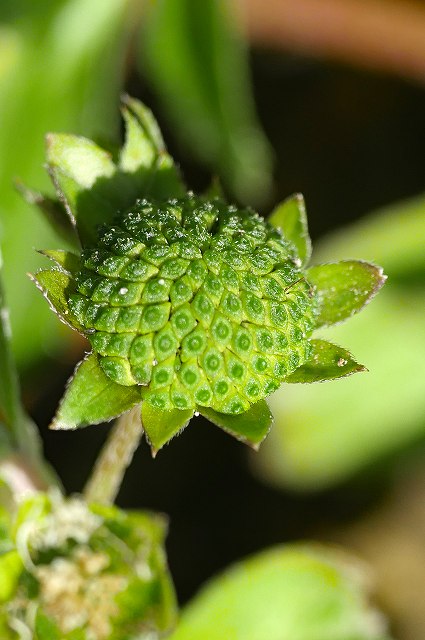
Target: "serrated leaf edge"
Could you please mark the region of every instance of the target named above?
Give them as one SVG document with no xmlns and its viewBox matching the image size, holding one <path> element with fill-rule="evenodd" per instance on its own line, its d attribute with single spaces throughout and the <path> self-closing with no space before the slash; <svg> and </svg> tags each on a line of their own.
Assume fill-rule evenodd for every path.
<svg viewBox="0 0 425 640">
<path fill-rule="evenodd" d="M 301 381 L 294 383 L 287 382 L 287 379 L 283 380 L 283 384 L 303 384 L 301 385 L 319 384 L 337 381 L 351 376 L 357 373 L 368 372 L 370 371 L 366 366 L 361 364 L 357 362 L 353 355 L 349 350 L 342 346 L 326 339 L 314 336 L 313 340 L 319 340 L 327 343 L 333 346 L 344 350 L 357 366 L 354 370 L 346 373 L 340 376 L 339 377 L 313 381 Z M 293 373 L 296 373 L 296 369 Z"/>
<path fill-rule="evenodd" d="M 377 294 L 386 282 L 388 277 L 384 272 L 384 268 L 369 261 L 358 259 L 343 259 L 345 260 L 332 261 L 311 265 L 306 269 L 305 276 L 308 282 L 310 283 L 319 299 L 318 311 L 316 315 L 320 315 L 321 310 L 320 301 L 320 291 L 316 285 L 309 280 L 309 269 L 317 268 L 342 263 L 359 263 L 365 265 L 369 268 L 376 270 L 378 278 L 376 284 L 372 289 L 363 305 L 358 309 L 352 309 L 349 315 L 340 320 L 330 323 L 322 323 L 315 328 L 318 329 L 340 325 L 353 316 L 361 312 L 372 300 Z"/>
<path fill-rule="evenodd" d="M 92 351 L 86 353 L 82 360 L 78 362 L 74 369 L 74 371 L 67 381 L 65 387 L 65 391 L 60 401 L 54 417 L 48 428 L 53 431 L 74 431 L 81 428 L 77 426 L 73 427 L 62 426 L 58 418 L 58 415 L 65 399 L 66 393 L 82 364 L 88 360 L 93 354 L 97 358 L 97 354 Z M 136 402 L 133 406 L 107 419 L 103 419 L 91 422 L 90 425 L 95 425 L 110 422 L 123 415 L 134 408 L 138 403 Z M 111 380 L 110 380 L 111 384 L 115 383 Z"/>
<path fill-rule="evenodd" d="M 42 294 L 47 301 L 51 310 L 54 312 L 61 322 L 73 330 L 78 332 L 81 336 L 86 336 L 86 333 L 83 327 L 79 324 L 75 325 L 70 322 L 64 315 L 59 312 L 53 304 L 48 296 L 48 293 L 37 279 L 37 274 L 38 274 L 46 269 L 40 269 L 34 274 L 28 272 L 26 274 L 35 285 Z M 57 267 L 54 266 L 49 270 L 54 271 L 70 276 L 72 274 L 61 268 L 59 264 Z"/>
</svg>

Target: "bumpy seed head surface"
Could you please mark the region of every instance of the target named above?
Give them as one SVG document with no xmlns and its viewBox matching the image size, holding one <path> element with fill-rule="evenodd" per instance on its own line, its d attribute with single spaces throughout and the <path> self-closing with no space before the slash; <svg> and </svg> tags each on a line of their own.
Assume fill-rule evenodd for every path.
<svg viewBox="0 0 425 640">
<path fill-rule="evenodd" d="M 88 337 L 106 375 L 121 385 L 143 385 L 143 399 L 159 409 L 194 409 L 198 406 L 209 406 L 219 412 L 230 414 L 241 413 L 276 389 L 285 378 L 306 360 L 309 354 L 309 337 L 314 327 L 316 302 L 311 287 L 304 277 L 294 247 L 275 229 L 251 209 L 238 209 L 219 200 L 207 201 L 189 194 L 184 199 L 163 202 L 139 201 L 128 211 L 117 216 L 114 224 L 100 228 L 96 246 L 84 250 L 81 259 L 81 269 L 76 278 L 76 293 L 70 295 L 70 309 L 88 331 Z"/>
</svg>

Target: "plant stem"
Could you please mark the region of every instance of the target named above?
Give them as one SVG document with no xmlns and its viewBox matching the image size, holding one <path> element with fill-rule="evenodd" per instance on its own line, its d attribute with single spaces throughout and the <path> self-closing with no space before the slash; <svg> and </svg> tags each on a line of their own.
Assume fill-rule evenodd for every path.
<svg viewBox="0 0 425 640">
<path fill-rule="evenodd" d="M 143 426 L 141 420 L 140 404 L 125 413 L 117 419 L 105 444 L 97 460 L 93 471 L 84 489 L 84 495 L 87 501 L 103 504 L 112 504 L 117 495 L 124 476 L 143 435 Z"/>
</svg>

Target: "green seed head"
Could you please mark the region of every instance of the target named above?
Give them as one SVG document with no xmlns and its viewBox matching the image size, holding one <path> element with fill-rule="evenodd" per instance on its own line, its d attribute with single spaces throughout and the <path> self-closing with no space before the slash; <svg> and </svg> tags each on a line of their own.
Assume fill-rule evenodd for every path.
<svg viewBox="0 0 425 640">
<path fill-rule="evenodd" d="M 305 361 L 309 354 L 309 337 L 314 326 L 316 302 L 311 286 L 304 277 L 293 245 L 254 211 L 230 206 L 219 200 L 207 201 L 189 193 L 185 198 L 163 202 L 140 200 L 129 210 L 116 216 L 114 225 L 105 225 L 99 230 L 97 245 L 84 250 L 81 259 L 81 269 L 76 277 L 76 292 L 69 296 L 70 310 L 85 328 L 105 374 L 121 385 L 143 385 L 143 400 L 160 409 L 193 409 L 204 406 L 225 414 L 240 414 L 276 389 L 284 379 Z"/>
</svg>

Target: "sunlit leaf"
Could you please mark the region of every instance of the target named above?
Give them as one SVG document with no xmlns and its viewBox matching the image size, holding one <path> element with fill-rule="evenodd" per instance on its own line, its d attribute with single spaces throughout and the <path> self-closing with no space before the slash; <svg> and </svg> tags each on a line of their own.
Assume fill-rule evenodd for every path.
<svg viewBox="0 0 425 640">
<path fill-rule="evenodd" d="M 256 555 L 235 565 L 211 581 L 183 610 L 180 623 L 169 640 L 321 640 L 390 640 L 384 620 L 368 602 L 368 595 L 365 591 L 364 570 L 354 559 L 319 546 L 312 547 L 300 546 L 278 547 Z"/>
<path fill-rule="evenodd" d="M 284 380 L 288 383 L 306 383 L 321 382 L 340 378 L 348 376 L 354 373 L 361 372 L 366 370 L 364 366 L 357 363 L 349 352 L 345 349 L 329 342 L 322 340 L 312 339 L 311 344 L 313 349 L 310 357 L 306 362 Z"/>
<path fill-rule="evenodd" d="M 115 166 L 109 153 L 102 149 L 91 140 L 86 138 L 70 134 L 65 134 L 49 133 L 46 138 L 47 163 L 54 168 L 58 168 L 75 182 L 81 190 L 90 189 L 99 179 L 111 177 L 115 171 Z"/>
<path fill-rule="evenodd" d="M 134 193 L 134 198 L 148 197 L 159 199 L 164 199 L 183 196 L 186 191 L 179 171 L 172 158 L 167 152 L 159 126 L 151 111 L 141 102 L 127 95 L 123 97 L 124 106 L 123 113 L 126 125 L 126 140 L 120 155 L 119 166 L 120 170 L 124 172 L 127 183 L 127 189 Z"/>
<path fill-rule="evenodd" d="M 69 308 L 67 294 L 73 290 L 74 284 L 70 275 L 59 270 L 49 269 L 47 270 L 42 270 L 30 276 L 38 288 L 43 294 L 48 301 L 51 307 L 61 320 L 63 322 L 71 327 L 83 332 L 84 328 L 73 315 Z"/>
<path fill-rule="evenodd" d="M 151 443 L 153 455 L 155 454 L 172 438 L 183 430 L 188 424 L 193 415 L 193 410 L 181 410 L 163 411 L 154 408 L 146 402 L 143 402 L 141 412 L 143 426 L 149 441 Z"/>
<path fill-rule="evenodd" d="M 125 387 L 114 382 L 107 377 L 100 367 L 96 356 L 92 353 L 78 365 L 74 374 L 70 380 L 51 427 L 57 430 L 67 430 L 111 420 L 135 406 L 140 400 L 140 392 L 138 387 Z"/>
<path fill-rule="evenodd" d="M 335 263 L 330 263 L 314 266 L 308 269 L 306 274 L 309 282 L 316 287 L 319 300 L 319 313 L 316 326 L 332 325 L 346 319 L 361 310 L 376 294 L 383 285 L 386 279 L 381 267 L 362 261 L 348 260 Z"/>
<path fill-rule="evenodd" d="M 166 152 L 165 145 L 158 125 L 151 111 L 139 101 L 134 99 L 129 96 L 124 96 L 123 101 L 124 105 L 123 114 L 126 126 L 126 139 L 125 144 L 120 154 L 120 160 L 119 164 L 120 168 L 126 172 L 133 172 L 142 167 L 151 167 L 159 154 Z"/>
<path fill-rule="evenodd" d="M 209 420 L 237 439 L 257 450 L 264 439 L 270 430 L 273 421 L 273 417 L 266 401 L 262 400 L 254 404 L 247 412 L 237 415 L 228 415 L 217 412 L 210 408 L 204 407 L 199 408 L 200 413 Z"/>
<path fill-rule="evenodd" d="M 140 166 L 151 167 L 156 158 L 156 150 L 135 116 L 127 109 L 123 109 L 123 115 L 126 127 L 126 140 L 121 152 L 119 165 L 124 171 L 133 172 L 140 168 Z"/>
<path fill-rule="evenodd" d="M 89 243 L 96 237 L 96 228 L 98 224 L 111 220 L 116 211 L 114 194 L 115 184 L 110 181 L 116 172 L 116 168 L 109 154 L 90 140 L 77 136 L 65 134 L 49 134 L 47 138 L 47 152 L 48 168 L 55 187 L 62 200 L 83 244 Z"/>
<path fill-rule="evenodd" d="M 76 228 L 83 247 L 95 242 L 98 226 L 103 223 L 110 223 L 118 211 L 123 211 L 133 204 L 137 198 L 149 198 L 164 199 L 181 196 L 185 191 L 178 169 L 166 151 L 157 124 L 150 111 L 142 103 L 130 98 L 125 98 L 126 106 L 123 111 L 126 124 L 126 141 L 121 153 L 118 166 L 114 164 L 111 155 L 90 140 L 76 136 L 61 134 L 49 134 L 47 141 L 48 169 L 59 196 L 63 201 L 70 217 Z"/>
<path fill-rule="evenodd" d="M 275 208 L 268 219 L 269 223 L 275 227 L 281 229 L 283 235 L 295 245 L 299 258 L 304 266 L 308 263 L 311 256 L 311 242 L 308 230 L 307 218 L 304 199 L 301 194 L 296 194 L 287 199 Z"/>
</svg>

